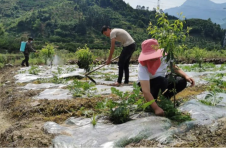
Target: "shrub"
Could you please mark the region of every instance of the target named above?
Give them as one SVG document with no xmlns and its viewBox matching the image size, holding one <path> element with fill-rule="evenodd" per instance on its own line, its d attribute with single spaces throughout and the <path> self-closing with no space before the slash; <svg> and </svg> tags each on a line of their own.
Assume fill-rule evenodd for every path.
<svg viewBox="0 0 226 148">
<path fill-rule="evenodd" d="M 0 54 L 0 63 L 4 63 L 2 64 L 6 63 L 7 59 L 8 58 L 4 55 Z"/>
<path fill-rule="evenodd" d="M 31 68 L 29 70 L 29 74 L 38 75 L 38 74 L 40 71 L 40 69 L 36 66 L 31 66 Z"/>
<path fill-rule="evenodd" d="M 81 49 L 78 49 L 77 53 L 76 51 L 76 56 L 78 59 L 78 64 L 79 68 L 84 68 L 87 72 L 90 71 L 90 66 L 93 62 L 93 55 L 87 46 L 88 45 L 84 45 L 86 46 Z"/>
<path fill-rule="evenodd" d="M 46 44 L 48 45 L 40 51 L 41 56 L 44 58 L 45 62 L 45 64 L 47 64 L 47 60 L 50 60 L 51 62 L 51 66 L 52 64 L 52 63 L 55 52 L 54 46 L 50 44 Z"/>
</svg>

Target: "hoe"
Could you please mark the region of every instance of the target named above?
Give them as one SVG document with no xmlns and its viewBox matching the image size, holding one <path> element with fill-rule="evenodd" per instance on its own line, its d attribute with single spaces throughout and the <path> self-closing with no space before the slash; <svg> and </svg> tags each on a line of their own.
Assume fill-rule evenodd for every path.
<svg viewBox="0 0 226 148">
<path fill-rule="evenodd" d="M 92 82 L 96 84 L 96 81 L 92 78 L 89 76 L 88 75 L 97 70 L 105 66 L 107 64 L 104 64 L 99 67 L 85 74 L 84 77 L 85 77 L 89 78 Z M 116 57 L 110 61 L 113 61 L 119 58 L 119 56 Z"/>
</svg>

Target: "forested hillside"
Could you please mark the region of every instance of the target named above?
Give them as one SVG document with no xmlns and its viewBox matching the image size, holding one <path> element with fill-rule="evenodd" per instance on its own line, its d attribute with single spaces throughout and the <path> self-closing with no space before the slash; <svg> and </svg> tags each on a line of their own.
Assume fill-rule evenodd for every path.
<svg viewBox="0 0 226 148">
<path fill-rule="evenodd" d="M 123 1 L 121 0 L 0 0 L 1 5 L 0 6 L 0 47 L 1 51 L 5 50 L 12 51 L 18 51 L 20 45 L 20 41 L 25 40 L 28 36 L 32 36 L 35 40 L 35 45 L 38 50 L 47 42 L 51 42 L 55 44 L 58 49 L 66 49 L 72 51 L 76 51 L 77 48 L 87 44 L 90 48 L 105 49 L 109 48 L 109 39 L 104 36 L 100 33 L 101 27 L 104 25 L 109 25 L 114 28 L 122 28 L 127 30 L 133 37 L 139 47 L 141 42 L 149 37 L 146 29 L 150 21 L 154 24 L 156 24 L 157 20 L 155 16 L 156 11 L 153 11 L 134 9 Z M 196 20 L 187 20 L 185 27 L 188 26 L 194 27 L 191 32 L 192 39 L 187 41 L 190 42 L 189 47 L 194 45 L 191 43 L 197 42 L 196 45 L 205 46 L 207 41 L 212 46 L 219 48 L 224 36 L 224 30 L 221 29 L 219 25 L 214 24 L 210 21 Z M 168 16 L 172 20 L 177 18 L 170 16 Z"/>
</svg>

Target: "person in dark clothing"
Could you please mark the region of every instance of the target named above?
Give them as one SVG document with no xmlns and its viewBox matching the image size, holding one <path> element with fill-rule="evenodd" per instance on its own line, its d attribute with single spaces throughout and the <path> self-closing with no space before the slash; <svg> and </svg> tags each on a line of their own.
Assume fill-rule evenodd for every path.
<svg viewBox="0 0 226 148">
<path fill-rule="evenodd" d="M 151 79 L 150 80 L 150 91 L 154 99 L 157 99 L 158 97 L 158 96 L 160 89 L 162 93 L 164 92 L 163 96 L 164 95 L 166 98 L 170 98 L 175 95 L 174 94 L 172 90 L 174 89 L 174 84 L 171 79 L 170 81 L 169 75 L 164 76 L 166 77 L 159 76 L 155 78 Z M 174 75 L 175 81 L 175 85 L 176 93 L 178 93 L 182 91 L 182 90 L 186 88 L 187 84 L 187 80 L 184 78 L 180 76 L 176 75 Z M 140 86 L 141 86 L 139 81 L 138 84 Z M 142 92 L 142 89 L 141 90 Z"/>
<path fill-rule="evenodd" d="M 157 40 L 153 39 L 149 39 L 142 42 L 142 50 L 138 59 L 139 63 L 138 68 L 138 78 L 139 82 L 138 85 L 141 86 L 141 90 L 143 93 L 145 98 L 148 102 L 157 99 L 160 89 L 162 93 L 165 92 L 163 95 L 168 98 L 171 98 L 174 94 L 173 90 L 174 88 L 174 83 L 170 80 L 168 75 L 166 75 L 170 63 L 166 61 L 166 57 L 163 57 L 163 50 L 158 48 L 159 46 Z M 176 92 L 174 93 L 178 93 L 187 87 L 187 82 L 191 83 L 191 87 L 195 85 L 195 81 L 190 77 L 183 71 L 178 67 L 175 65 L 173 65 L 173 72 L 175 79 L 176 77 L 175 84 L 175 88 Z M 156 102 L 153 102 L 151 105 L 152 109 L 154 110 L 155 114 L 160 116 L 164 115 L 164 111 L 158 106 Z"/>
<path fill-rule="evenodd" d="M 25 50 L 23 53 L 24 53 L 24 55 L 25 59 L 22 61 L 21 66 L 26 66 L 24 65 L 25 63 L 28 68 L 29 66 L 29 56 L 30 52 L 36 52 L 35 48 L 34 50 L 32 46 L 33 38 L 30 37 L 26 43 Z"/>
<path fill-rule="evenodd" d="M 132 55 L 135 50 L 136 45 L 134 40 L 131 36 L 126 30 L 118 28 L 111 29 L 109 26 L 103 26 L 101 32 L 104 35 L 111 38 L 111 45 L 110 52 L 109 56 L 106 62 L 107 65 L 111 63 L 112 56 L 114 52 L 115 46 L 115 42 L 117 41 L 123 44 L 123 49 L 119 57 L 118 66 L 119 66 L 118 79 L 116 83 L 111 85 L 114 86 L 120 86 L 122 82 L 123 74 L 124 71 L 125 73 L 125 79 L 124 84 L 128 84 L 129 82 L 129 65 L 130 59 Z"/>
</svg>

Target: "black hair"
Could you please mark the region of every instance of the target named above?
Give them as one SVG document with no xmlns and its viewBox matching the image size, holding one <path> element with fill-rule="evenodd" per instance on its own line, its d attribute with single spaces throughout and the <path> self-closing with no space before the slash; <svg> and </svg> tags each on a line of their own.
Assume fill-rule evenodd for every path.
<svg viewBox="0 0 226 148">
<path fill-rule="evenodd" d="M 102 28 L 101 33 L 103 34 L 104 31 L 107 31 L 108 28 L 111 29 L 111 27 L 107 26 L 104 25 Z"/>
<path fill-rule="evenodd" d="M 33 40 L 33 38 L 31 37 L 29 37 L 28 40 Z"/>
</svg>

